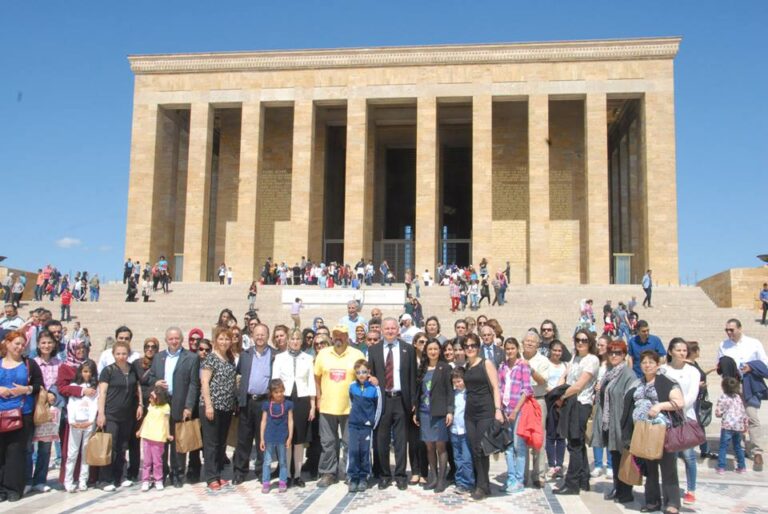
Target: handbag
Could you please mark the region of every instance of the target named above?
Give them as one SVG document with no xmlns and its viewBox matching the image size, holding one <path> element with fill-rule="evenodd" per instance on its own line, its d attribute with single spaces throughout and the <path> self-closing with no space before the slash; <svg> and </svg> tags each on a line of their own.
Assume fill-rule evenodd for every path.
<svg viewBox="0 0 768 514">
<path fill-rule="evenodd" d="M 85 450 L 85 461 L 90 466 L 106 466 L 111 464 L 112 460 L 112 435 L 98 427 L 89 437 Z"/>
<path fill-rule="evenodd" d="M 48 401 L 47 392 L 44 388 L 41 387 L 39 392 L 37 398 L 33 415 L 33 420 L 36 427 L 50 422 L 52 418 L 50 410 L 51 407 Z"/>
<path fill-rule="evenodd" d="M 635 423 L 630 445 L 630 452 L 633 456 L 650 460 L 658 460 L 662 457 L 664 450 L 665 437 L 667 429 L 665 424 L 654 424 L 644 421 L 640 421 Z"/>
<path fill-rule="evenodd" d="M 643 482 L 643 477 L 639 466 L 630 452 L 622 450 L 619 471 L 619 480 L 624 483 L 631 486 L 641 486 Z"/>
<path fill-rule="evenodd" d="M 18 430 L 23 427 L 23 409 L 26 398 L 25 394 L 21 400 L 19 407 L 11 409 L 0 411 L 0 433 L 10 432 Z M 25 359 L 26 363 L 28 379 L 28 385 L 30 381 L 30 368 L 28 359 Z"/>
<path fill-rule="evenodd" d="M 673 414 L 673 426 L 667 429 L 664 441 L 664 452 L 673 453 L 686 450 L 703 444 L 706 440 L 706 436 L 702 427 L 697 420 L 687 418 L 681 409 Z"/>
<path fill-rule="evenodd" d="M 713 406 L 712 402 L 706 399 L 702 399 L 699 404 L 698 417 L 699 415 L 699 421 L 702 427 L 706 427 L 709 426 L 712 420 Z"/>
<path fill-rule="evenodd" d="M 33 442 L 54 442 L 60 440 L 59 433 L 59 428 L 61 416 L 61 410 L 56 407 L 49 407 L 47 415 L 51 420 L 42 424 L 36 425 L 33 437 Z"/>
<path fill-rule="evenodd" d="M 191 420 L 179 422 L 175 424 L 175 441 L 177 453 L 186 453 L 200 449 L 203 445 L 202 441 L 200 419 L 191 419 Z"/>
</svg>

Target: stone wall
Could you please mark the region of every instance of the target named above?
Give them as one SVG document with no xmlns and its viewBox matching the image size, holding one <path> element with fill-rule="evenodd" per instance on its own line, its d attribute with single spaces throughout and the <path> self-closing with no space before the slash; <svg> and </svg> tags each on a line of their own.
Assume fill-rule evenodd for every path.
<svg viewBox="0 0 768 514">
<path fill-rule="evenodd" d="M 768 281 L 768 266 L 753 268 L 732 268 L 706 278 L 698 282 L 697 286 L 701 287 L 718 307 L 753 309 L 760 309 L 759 292 L 762 288 L 762 284 Z"/>
<path fill-rule="evenodd" d="M 34 290 L 37 277 L 37 273 L 34 272 L 0 266 L 0 283 L 7 277 L 9 273 L 13 273 L 14 277 L 14 282 L 20 275 L 25 275 L 27 279 L 26 285 L 22 297 L 22 301 L 28 301 L 33 299 L 34 295 Z"/>
<path fill-rule="evenodd" d="M 265 112 L 265 117 L 262 161 L 258 176 L 258 195 L 257 210 L 260 240 L 257 246 L 256 262 L 259 269 L 267 258 L 281 259 L 289 253 L 290 223 L 278 224 L 282 221 L 289 222 L 291 209 L 291 189 L 293 108 L 267 108 Z"/>
</svg>

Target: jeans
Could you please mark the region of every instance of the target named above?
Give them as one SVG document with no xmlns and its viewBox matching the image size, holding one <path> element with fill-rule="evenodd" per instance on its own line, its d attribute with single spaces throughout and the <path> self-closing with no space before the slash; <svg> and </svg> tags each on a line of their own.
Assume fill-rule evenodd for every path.
<svg viewBox="0 0 768 514">
<path fill-rule="evenodd" d="M 67 322 L 71 321 L 70 305 L 66 305 L 62 304 L 61 307 L 61 321 L 67 321 Z"/>
<path fill-rule="evenodd" d="M 520 419 L 519 413 L 514 423 L 510 425 L 509 429 L 513 439 L 513 444 L 508 447 L 505 453 L 508 471 L 507 473 L 506 488 L 510 489 L 523 486 L 525 471 L 525 465 L 527 450 L 527 446 L 523 438 L 517 435 L 517 425 Z"/>
<path fill-rule="evenodd" d="M 631 336 L 630 330 L 627 324 L 623 323 L 619 323 L 619 337 L 620 337 L 626 342 L 628 342 Z"/>
<path fill-rule="evenodd" d="M 270 466 L 276 456 L 279 464 L 279 481 L 283 483 L 287 482 L 288 468 L 286 454 L 286 447 L 284 443 L 266 443 L 265 446 L 264 457 L 262 467 L 262 482 L 267 484 L 270 482 L 271 472 Z"/>
<path fill-rule="evenodd" d="M 737 463 L 737 469 L 746 469 L 745 458 L 745 454 L 741 444 L 742 434 L 739 432 L 725 429 L 721 429 L 719 453 L 718 458 L 718 468 L 725 469 L 726 465 L 727 445 L 732 442 L 733 447 Z"/>
<path fill-rule="evenodd" d="M 93 302 L 97 302 L 99 299 L 99 290 L 100 289 L 91 287 L 90 290 L 90 301 Z"/>
<path fill-rule="evenodd" d="M 456 470 L 455 475 L 455 479 L 456 485 L 469 490 L 473 489 L 475 485 L 472 456 L 469 450 L 466 434 L 459 434 L 450 433 L 451 443 L 453 450 L 453 456 Z"/>
<path fill-rule="evenodd" d="M 37 455 L 34 470 L 34 474 L 32 478 L 32 485 L 34 486 L 46 483 L 49 466 L 52 442 L 37 442 Z"/>
<path fill-rule="evenodd" d="M 39 301 L 43 300 L 42 299 L 42 286 L 40 285 L 36 285 L 34 289 L 34 300 Z"/>
<path fill-rule="evenodd" d="M 556 433 L 552 434 L 548 433 L 546 440 L 546 449 L 547 459 L 549 467 L 563 467 L 564 456 L 566 448 L 566 442 L 564 438 L 558 437 Z"/>
<path fill-rule="evenodd" d="M 594 466 L 596 469 L 606 467 L 606 469 L 612 467 L 612 459 L 611 452 L 605 452 L 603 447 L 593 447 Z M 607 464 L 605 467 L 603 464 L 603 458 L 604 454 L 607 454 Z"/>
<path fill-rule="evenodd" d="M 679 452 L 678 456 L 683 458 L 685 462 L 685 467 L 687 486 L 687 491 L 693 493 L 696 489 L 697 467 L 697 457 L 694 448 L 690 448 L 690 449 Z"/>
</svg>

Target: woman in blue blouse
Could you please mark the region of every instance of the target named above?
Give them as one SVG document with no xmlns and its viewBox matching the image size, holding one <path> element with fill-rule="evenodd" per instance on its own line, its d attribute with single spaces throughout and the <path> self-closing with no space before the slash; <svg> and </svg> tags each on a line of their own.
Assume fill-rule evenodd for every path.
<svg viewBox="0 0 768 514">
<path fill-rule="evenodd" d="M 43 383 L 42 373 L 37 363 L 32 359 L 23 358 L 22 353 L 26 343 L 26 338 L 22 332 L 15 331 L 5 334 L 2 344 L 5 355 L 0 361 L 0 409 L 5 417 L 16 409 L 21 408 L 22 415 L 20 428 L 0 433 L 0 501 L 17 501 L 23 496 L 26 474 L 26 450 L 34 432 L 33 413 L 37 395 Z"/>
</svg>

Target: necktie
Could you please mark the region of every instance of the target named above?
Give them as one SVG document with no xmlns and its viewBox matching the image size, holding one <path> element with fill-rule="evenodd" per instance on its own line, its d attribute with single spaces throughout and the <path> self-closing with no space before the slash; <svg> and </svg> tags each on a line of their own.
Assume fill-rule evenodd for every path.
<svg viewBox="0 0 768 514">
<path fill-rule="evenodd" d="M 394 387 L 394 373 L 393 350 L 393 344 L 388 344 L 388 353 L 386 358 L 385 367 L 385 391 L 391 391 Z"/>
<path fill-rule="evenodd" d="M 492 354 L 491 346 L 489 345 L 485 345 L 485 353 L 486 359 L 492 360 L 493 357 Z"/>
</svg>

